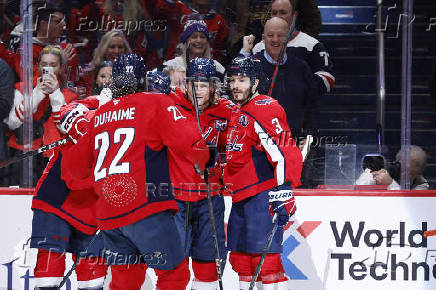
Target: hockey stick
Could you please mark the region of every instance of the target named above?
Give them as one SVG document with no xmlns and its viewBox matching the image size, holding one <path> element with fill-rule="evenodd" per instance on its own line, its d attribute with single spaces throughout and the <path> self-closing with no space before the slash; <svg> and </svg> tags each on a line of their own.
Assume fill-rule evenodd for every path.
<svg viewBox="0 0 436 290">
<path fill-rule="evenodd" d="M 58 289 L 61 289 L 77 266 L 82 256 L 80 252 L 79 255 L 74 263 L 71 268 L 64 277 L 59 286 L 58 285 Z M 89 249 L 92 245 L 96 239 L 100 232 L 100 229 L 98 229 L 85 249 L 85 251 L 83 252 L 87 253 Z"/>
<path fill-rule="evenodd" d="M 209 178 L 209 173 L 208 169 L 205 169 L 204 174 L 204 178 L 206 186 L 207 200 L 209 212 L 209 218 L 212 230 L 212 234 L 214 239 L 214 243 L 216 252 L 216 261 L 215 259 L 220 290 L 223 290 L 222 274 L 222 266 L 221 268 L 222 262 L 220 257 L 219 248 L 217 234 L 214 217 L 213 208 L 210 189 Z"/>
<path fill-rule="evenodd" d="M 280 64 L 284 55 L 285 49 L 286 51 L 287 44 L 293 33 L 295 29 L 297 15 L 294 12 L 294 16 L 288 32 L 285 39 L 284 43 L 282 45 L 276 65 L 274 70 L 270 87 L 268 92 L 268 96 L 272 96 L 272 91 L 274 87 L 278 72 Z M 296 5 L 297 1 L 295 1 L 295 7 L 298 6 Z"/>
<path fill-rule="evenodd" d="M 424 232 L 424 237 L 426 237 L 426 238 L 431 236 L 435 236 L 436 234 L 436 230 L 429 230 Z"/>
<path fill-rule="evenodd" d="M 221 265 L 221 260 L 219 250 L 217 235 L 214 216 L 211 195 L 210 191 L 209 176 L 208 168 L 205 168 L 204 173 L 203 173 L 206 186 L 207 200 L 208 204 L 209 218 L 213 235 L 216 254 L 216 260 L 215 258 L 218 279 L 220 290 L 223 290 L 222 274 Z M 196 96 L 195 85 L 193 79 L 191 81 L 194 107 L 196 115 L 199 131 L 202 136 L 202 130 L 200 121 L 200 117 L 198 103 Z M 187 72 L 190 70 L 188 52 L 187 50 L 186 54 Z M 189 44 L 187 49 L 189 49 Z"/>
<path fill-rule="evenodd" d="M 276 231 L 277 231 L 278 225 L 277 213 L 275 213 L 272 220 L 273 222 L 273 226 L 268 236 L 267 243 L 266 243 L 262 253 L 261 257 L 257 266 L 255 270 L 255 272 L 250 283 L 249 290 L 253 290 L 254 287 L 261 270 L 261 268 L 264 262 L 269 249 L 272 243 L 272 241 Z"/>
<path fill-rule="evenodd" d="M 0 168 L 6 167 L 7 166 L 11 164 L 22 160 L 26 158 L 34 156 L 38 154 L 46 152 L 54 148 L 65 144 L 72 139 L 68 136 L 67 138 L 61 139 L 47 145 L 45 145 L 35 150 L 29 151 L 13 157 L 9 159 L 4 160 L 0 162 Z"/>
<path fill-rule="evenodd" d="M 191 80 L 191 84 L 193 97 L 193 101 L 196 115 L 197 120 L 197 124 L 199 129 L 200 134 L 202 135 L 202 130 L 200 120 L 199 112 L 198 101 L 196 97 L 195 85 L 193 80 Z M 189 53 L 190 45 L 188 44 L 186 51 L 186 60 L 187 70 L 187 74 L 190 75 L 190 70 Z"/>
</svg>

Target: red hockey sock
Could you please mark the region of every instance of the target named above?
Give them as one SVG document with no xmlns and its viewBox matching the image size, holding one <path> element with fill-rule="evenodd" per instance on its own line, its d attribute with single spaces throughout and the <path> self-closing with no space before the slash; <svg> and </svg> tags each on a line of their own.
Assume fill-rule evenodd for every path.
<svg viewBox="0 0 436 290">
<path fill-rule="evenodd" d="M 75 270 L 77 277 L 78 285 L 79 289 L 85 289 L 92 288 L 103 287 L 104 281 L 107 271 L 108 267 L 104 258 L 100 257 L 101 258 L 96 257 L 92 258 L 82 258 L 78 264 Z M 73 260 L 76 261 L 77 257 L 73 255 Z"/>
<path fill-rule="evenodd" d="M 137 290 L 141 289 L 141 287 L 145 280 L 146 274 L 146 270 L 147 268 L 145 264 L 130 264 L 128 265 L 114 265 L 110 266 L 111 269 L 112 279 L 108 289 L 112 290 Z"/>
<path fill-rule="evenodd" d="M 63 277 L 65 269 L 65 257 L 64 253 L 59 253 L 42 249 L 38 249 L 38 252 L 36 266 L 34 270 L 34 274 L 35 278 L 44 277 Z"/>
<path fill-rule="evenodd" d="M 156 288 L 158 290 L 165 290 L 169 289 L 174 290 L 185 290 L 188 284 L 190 279 L 190 275 L 188 259 L 184 259 L 178 266 L 172 270 L 159 270 L 155 269 L 155 272 L 158 278 Z"/>
<path fill-rule="evenodd" d="M 40 287 L 57 287 L 60 283 L 62 281 L 65 270 L 65 256 L 63 253 L 59 253 L 42 249 L 38 249 L 38 252 L 36 266 L 34 270 L 35 286 Z"/>
<path fill-rule="evenodd" d="M 214 262 L 202 262 L 197 260 L 193 260 L 192 263 L 193 270 L 195 277 L 196 280 L 204 282 L 213 282 L 217 280 L 218 280 L 217 270 L 216 263 Z"/>
<path fill-rule="evenodd" d="M 267 254 L 265 259 L 259 276 L 261 279 L 263 284 L 270 284 L 289 280 L 286 278 L 284 269 L 282 265 L 281 257 L 279 253 L 273 254 Z M 258 256 L 253 257 L 252 264 L 253 269 L 256 268 L 260 260 L 260 255 L 256 255 Z"/>
</svg>

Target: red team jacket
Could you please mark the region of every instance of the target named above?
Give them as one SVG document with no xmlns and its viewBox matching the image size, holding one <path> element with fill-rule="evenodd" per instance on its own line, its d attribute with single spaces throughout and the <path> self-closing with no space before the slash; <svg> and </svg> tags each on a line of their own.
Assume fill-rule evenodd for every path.
<svg viewBox="0 0 436 290">
<path fill-rule="evenodd" d="M 233 114 L 229 126 L 229 131 L 227 143 L 227 164 L 224 176 L 224 180 L 231 190 L 233 202 L 237 202 L 290 181 L 292 188 L 299 186 L 302 167 L 302 156 L 291 135 L 283 108 L 279 105 L 278 101 L 266 95 L 257 95 Z"/>
<path fill-rule="evenodd" d="M 205 181 L 201 177 L 194 169 L 194 165 L 186 156 L 175 154 L 170 150 L 169 159 L 171 164 L 175 164 L 170 169 L 171 178 L 174 188 L 174 194 L 176 199 L 186 201 L 198 201 L 207 197 Z M 222 148 L 223 153 L 225 149 L 226 135 L 228 122 L 230 121 L 231 111 L 230 101 L 223 99 L 219 99 L 218 103 L 209 107 L 200 114 L 200 118 L 202 129 L 203 138 Z M 193 123 L 197 124 L 195 110 L 190 101 L 186 99 L 184 90 L 177 88 L 172 95 L 176 103 L 177 108 L 182 116 L 189 119 Z M 219 180 L 222 175 L 222 169 L 220 165 L 220 160 L 218 160 L 217 165 L 210 170 L 210 187 L 212 196 L 220 193 L 223 188 L 223 183 Z"/>
<path fill-rule="evenodd" d="M 54 150 L 54 154 L 51 158 L 37 184 L 32 202 L 32 209 L 36 209 L 57 215 L 75 228 L 89 235 L 93 234 L 97 229 L 96 210 L 95 206 L 98 197 L 95 193 L 92 187 L 85 188 L 78 190 L 73 190 L 67 184 L 74 182 L 70 174 L 71 168 L 62 168 L 62 160 L 67 159 L 74 160 L 78 157 L 73 150 L 68 149 L 73 147 L 71 141 L 64 146 Z M 99 103 L 94 95 L 83 100 L 70 103 L 62 107 L 61 112 L 61 118 L 68 112 L 75 108 L 79 102 L 91 110 L 85 115 L 87 119 L 91 118 L 95 109 L 98 108 Z"/>
<path fill-rule="evenodd" d="M 203 168 L 209 156 L 208 151 L 203 148 L 197 148 L 198 140 L 202 139 L 194 123 L 180 115 L 174 101 L 167 95 L 147 93 L 137 93 L 112 100 L 98 109 L 91 120 L 89 132 L 81 138 L 76 145 L 69 149 L 74 151 L 76 159 L 62 159 L 62 166 L 69 169 L 74 178 L 67 186 L 93 186 L 98 196 L 96 208 L 97 220 L 100 228 L 104 230 L 117 228 L 134 223 L 154 213 L 166 210 L 179 210 L 170 189 L 170 171 L 169 167 L 174 165 L 168 162 L 167 151 L 170 150 L 179 155 L 189 156 L 192 163 L 197 163 Z M 83 184 L 74 180 L 83 180 Z"/>
</svg>

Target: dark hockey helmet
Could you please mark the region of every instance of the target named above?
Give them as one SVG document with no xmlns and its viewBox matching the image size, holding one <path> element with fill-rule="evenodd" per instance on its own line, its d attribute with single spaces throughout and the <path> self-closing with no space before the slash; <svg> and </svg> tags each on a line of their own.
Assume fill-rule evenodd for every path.
<svg viewBox="0 0 436 290">
<path fill-rule="evenodd" d="M 169 94 L 171 90 L 170 83 L 171 85 L 170 78 L 170 77 L 164 73 L 155 69 L 151 71 L 148 71 L 146 75 L 147 83 L 147 91 L 157 91 L 164 94 Z"/>
<path fill-rule="evenodd" d="M 249 77 L 253 84 L 255 79 L 259 79 L 260 75 L 260 62 L 258 59 L 254 59 L 249 57 L 238 57 L 234 59 L 233 59 L 231 63 L 227 68 L 227 69 L 226 73 L 227 77 L 231 77 L 233 75 L 240 75 Z"/>
<path fill-rule="evenodd" d="M 145 79 L 147 70 L 145 62 L 142 57 L 132 53 L 133 54 L 124 54 L 119 56 L 115 61 L 113 65 L 112 72 L 113 80 L 123 75 L 132 74 L 137 81 L 137 85 L 143 84 Z"/>
<path fill-rule="evenodd" d="M 216 68 L 213 60 L 211 59 L 197 57 L 190 61 L 188 70 L 187 75 L 187 79 L 189 80 L 208 81 L 215 80 L 217 79 L 216 74 Z"/>
<path fill-rule="evenodd" d="M 143 90 L 145 83 L 146 71 L 146 65 L 142 57 L 135 54 L 123 54 L 118 57 L 114 62 L 112 69 L 112 77 L 113 81 L 110 88 L 112 89 L 113 97 L 117 98 L 128 94 L 132 94 Z"/>
</svg>

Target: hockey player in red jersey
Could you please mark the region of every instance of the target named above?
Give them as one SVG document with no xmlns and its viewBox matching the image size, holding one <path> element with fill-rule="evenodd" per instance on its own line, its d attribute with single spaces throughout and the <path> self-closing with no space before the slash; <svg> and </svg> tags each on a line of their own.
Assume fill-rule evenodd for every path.
<svg viewBox="0 0 436 290">
<path fill-rule="evenodd" d="M 119 266 L 128 265 L 132 267 L 110 267 L 119 272 L 125 271 L 124 281 L 111 282 L 110 289 L 140 289 L 142 283 L 134 285 L 137 281 L 129 279 L 131 271 L 145 274 L 139 267 L 133 267 L 144 263 L 149 267 L 154 268 L 159 277 L 157 284 L 157 289 L 184 289 L 189 278 L 189 273 L 183 251 L 183 247 L 173 216 L 178 209 L 171 188 L 170 167 L 178 165 L 170 162 L 168 151 L 184 156 L 203 169 L 209 157 L 207 147 L 203 146 L 196 123 L 180 115 L 175 102 L 168 95 L 151 93 L 133 93 L 137 91 L 142 91 L 145 85 L 145 67 L 142 59 L 136 55 L 122 55 L 115 62 L 113 68 L 114 96 L 119 96 L 99 108 L 91 120 L 87 133 L 78 142 L 74 151 L 79 158 L 72 160 L 63 160 L 63 166 L 70 167 L 75 179 L 72 183 L 81 186 L 93 185 L 98 196 L 96 208 L 98 225 L 101 230 L 107 251 L 106 259 L 109 264 Z M 81 117 L 72 120 L 72 124 L 77 124 Z M 132 88 L 130 92 L 125 88 Z"/>
<path fill-rule="evenodd" d="M 92 187 L 74 190 L 68 184 L 69 168 L 62 168 L 62 158 L 72 159 L 76 158 L 74 150 L 68 150 L 74 143 L 68 143 L 65 148 L 55 149 L 37 185 L 32 203 L 33 212 L 31 246 L 38 249 L 38 253 L 34 272 L 36 289 L 45 290 L 51 290 L 58 289 L 64 276 L 66 252 L 72 253 L 75 261 L 80 255 L 81 259 L 76 268 L 75 267 L 79 289 L 102 289 L 107 270 L 106 264 L 103 258 L 104 252 L 103 238 L 100 234 L 91 242 L 97 230 L 97 223 L 95 209 L 97 197 Z M 63 106 L 58 113 L 60 122 L 59 127 L 62 134 L 68 131 L 74 142 L 83 134 L 81 127 L 86 126 L 93 113 L 105 99 L 109 99 L 104 90 L 100 96 L 93 96 L 83 100 L 73 102 Z M 75 124 L 74 130 L 70 130 L 72 117 L 78 114 L 82 115 L 82 122 Z"/>
<path fill-rule="evenodd" d="M 205 180 L 198 174 L 190 169 L 195 165 L 191 161 L 181 154 L 173 154 L 170 150 L 169 159 L 178 166 L 170 168 L 170 173 L 174 188 L 174 194 L 180 210 L 175 217 L 176 224 L 182 238 L 185 242 L 185 255 L 192 258 L 192 266 L 194 274 L 192 289 L 198 289 L 213 290 L 218 289 L 218 282 L 217 265 L 215 261 L 216 251 L 211 223 L 209 214 Z M 186 118 L 192 122 L 197 123 L 195 106 L 193 100 L 194 95 L 193 90 L 194 85 L 198 104 L 200 124 L 203 138 L 211 144 L 215 144 L 225 152 L 225 145 L 227 124 L 230 120 L 231 108 L 231 102 L 218 97 L 216 84 L 218 80 L 215 66 L 213 60 L 204 58 L 195 58 L 189 63 L 186 91 L 176 88 L 172 95 L 176 103 L 177 113 L 181 118 Z M 220 160 L 214 160 L 210 166 L 210 187 L 212 205 L 220 258 L 226 259 L 224 223 L 224 200 L 222 194 L 223 187 Z M 223 268 L 224 264 L 222 262 L 219 267 Z"/>
<path fill-rule="evenodd" d="M 234 270 L 238 273 L 240 280 L 240 289 L 248 289 L 266 242 L 268 234 L 273 226 L 272 217 L 276 213 L 278 220 L 278 227 L 260 273 L 258 281 L 263 284 L 263 289 L 289 289 L 280 256 L 282 250 L 283 228 L 295 210 L 295 205 L 292 188 L 300 185 L 300 177 L 302 166 L 302 156 L 300 150 L 295 145 L 288 127 L 284 110 L 275 99 L 265 95 L 259 95 L 257 91 L 258 79 L 257 64 L 251 58 L 235 58 L 227 69 L 227 73 L 233 101 L 238 104 L 238 110 L 234 110 L 228 129 L 227 154 L 227 163 L 224 179 L 225 183 L 232 185 L 231 189 L 233 203 L 228 225 L 228 242 L 227 247 L 230 252 L 230 262 Z"/>
</svg>

